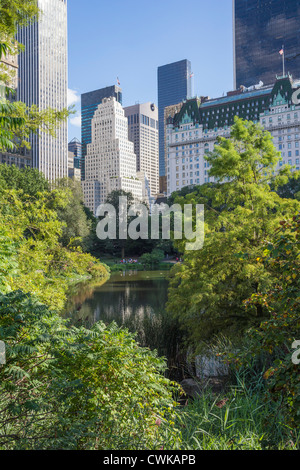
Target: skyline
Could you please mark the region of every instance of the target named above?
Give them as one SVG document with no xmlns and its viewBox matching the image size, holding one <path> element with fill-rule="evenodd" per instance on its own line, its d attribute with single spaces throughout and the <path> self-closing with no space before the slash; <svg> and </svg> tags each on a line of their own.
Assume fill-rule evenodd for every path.
<svg viewBox="0 0 300 470">
<path fill-rule="evenodd" d="M 207 95 L 211 97 L 220 96 L 233 88 L 233 45 L 232 22 L 232 0 L 212 0 L 209 4 L 204 0 L 190 0 L 189 5 L 189 13 L 182 19 L 182 2 L 166 0 L 162 4 L 156 0 L 150 4 L 142 4 L 136 0 L 130 0 L 126 3 L 115 0 L 113 15 L 111 11 L 111 4 L 105 0 L 100 4 L 95 0 L 88 0 L 84 10 L 79 0 L 72 0 L 68 5 L 69 77 L 69 104 L 75 104 L 78 115 L 70 117 L 68 141 L 75 137 L 80 138 L 80 94 L 108 86 L 117 85 L 117 77 L 123 92 L 123 107 L 130 106 L 139 103 L 154 102 L 157 106 L 157 67 L 184 59 L 191 60 L 193 76 L 193 95 Z"/>
</svg>

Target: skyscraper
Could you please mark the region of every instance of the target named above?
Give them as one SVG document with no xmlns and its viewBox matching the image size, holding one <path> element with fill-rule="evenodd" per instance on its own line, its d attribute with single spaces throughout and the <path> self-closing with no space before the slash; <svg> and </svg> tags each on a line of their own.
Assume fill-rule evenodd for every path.
<svg viewBox="0 0 300 470">
<path fill-rule="evenodd" d="M 285 70 L 295 78 L 300 78 L 300 0 L 233 0 L 234 72 L 235 89 L 243 85 L 247 87 L 257 84 L 261 81 L 266 85 L 273 84 L 277 76 L 283 75 L 283 56 L 279 53 L 284 45 L 285 65 Z"/>
<path fill-rule="evenodd" d="M 82 155 L 81 168 L 81 176 L 83 181 L 85 178 L 85 157 L 87 153 L 87 145 L 92 142 L 91 128 L 92 130 L 92 121 L 94 114 L 102 100 L 105 98 L 115 97 L 117 102 L 119 102 L 122 106 L 122 89 L 117 86 L 110 86 L 104 88 L 82 94 L 81 97 L 81 117 L 82 121 L 81 128 Z"/>
<path fill-rule="evenodd" d="M 38 6 L 42 12 L 38 21 L 26 27 L 19 29 L 16 39 L 25 46 L 25 50 L 19 54 L 19 81 L 17 99 L 24 102 L 29 106 L 36 104 L 41 111 L 49 107 L 60 111 L 67 106 L 67 0 L 38 0 Z M 33 167 L 38 168 L 50 180 L 66 176 L 68 172 L 68 147 L 67 122 L 58 126 L 55 138 L 43 132 L 31 137 Z"/>
<path fill-rule="evenodd" d="M 82 149 L 82 145 L 80 141 L 75 137 L 68 143 L 68 150 L 74 154 L 74 166 L 75 168 L 80 169 L 81 167 Z"/>
<path fill-rule="evenodd" d="M 96 214 L 97 207 L 106 201 L 108 195 L 115 190 L 122 190 L 132 193 L 135 199 L 142 200 L 143 196 L 143 187 L 141 179 L 139 179 L 136 170 L 136 156 L 134 152 L 134 144 L 128 140 L 128 121 L 121 105 L 114 96 L 109 98 L 104 98 L 101 104 L 97 108 L 91 121 L 91 142 L 87 146 L 87 153 L 85 159 L 85 179 L 82 184 L 84 194 L 85 204 L 88 208 Z"/>
<path fill-rule="evenodd" d="M 147 102 L 149 103 L 138 104 L 124 108 L 125 114 L 128 120 L 129 140 L 134 143 L 134 149 L 137 159 L 137 171 L 145 173 L 149 184 L 151 196 L 154 197 L 159 193 L 159 156 L 158 133 L 158 110 L 154 103 Z"/>
<path fill-rule="evenodd" d="M 165 107 L 176 104 L 190 97 L 191 97 L 191 65 L 190 61 L 185 59 L 177 62 L 158 67 L 158 102 L 159 124 L 159 177 L 165 177 L 165 152 L 164 111 Z"/>
</svg>

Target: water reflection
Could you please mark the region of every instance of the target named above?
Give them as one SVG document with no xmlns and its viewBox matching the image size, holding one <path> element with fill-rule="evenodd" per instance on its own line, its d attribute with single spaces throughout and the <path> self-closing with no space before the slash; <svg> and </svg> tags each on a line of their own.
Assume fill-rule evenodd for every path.
<svg viewBox="0 0 300 470">
<path fill-rule="evenodd" d="M 167 299 L 167 295 L 168 281 L 164 272 L 150 272 L 144 271 L 140 272 L 128 271 L 123 273 L 113 274 L 109 280 L 100 285 L 82 284 L 77 287 L 77 291 L 70 296 L 66 309 L 66 316 L 72 319 L 72 323 L 82 322 L 92 324 L 97 321 L 101 320 L 107 323 L 115 321 L 119 324 L 142 320 L 146 317 L 150 317 L 163 310 Z"/>
<path fill-rule="evenodd" d="M 139 272 L 129 271 L 121 274 L 113 274 L 110 279 L 100 285 L 82 284 L 70 294 L 69 301 L 66 307 L 65 316 L 71 319 L 72 323 L 78 326 L 83 325 L 88 327 L 100 320 L 108 324 L 114 321 L 120 326 L 124 327 L 136 334 L 136 339 L 141 346 L 157 350 L 159 356 L 167 357 L 168 369 L 167 375 L 174 380 L 182 380 L 183 361 L 180 351 L 180 346 L 182 342 L 182 333 L 177 321 L 164 309 L 167 301 L 168 287 L 167 273 L 163 272 L 145 271 Z"/>
</svg>

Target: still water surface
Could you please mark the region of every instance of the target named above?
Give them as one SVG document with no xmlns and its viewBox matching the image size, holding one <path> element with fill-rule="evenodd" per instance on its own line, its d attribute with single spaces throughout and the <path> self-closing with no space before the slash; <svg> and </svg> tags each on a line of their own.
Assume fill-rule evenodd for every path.
<svg viewBox="0 0 300 470">
<path fill-rule="evenodd" d="M 167 273 L 159 271 L 129 271 L 121 273 L 112 274 L 109 280 L 101 285 L 93 285 L 89 283 L 80 284 L 70 296 L 66 309 L 66 316 L 71 317 L 74 323 L 80 322 L 84 322 L 90 325 L 100 320 L 110 324 L 114 320 L 120 325 L 142 320 L 146 317 L 150 317 L 164 310 L 167 299 L 168 281 L 166 278 Z"/>
<path fill-rule="evenodd" d="M 167 358 L 168 369 L 166 375 L 173 380 L 182 381 L 182 360 L 180 356 L 180 345 L 182 341 L 182 334 L 177 323 L 165 310 L 168 294 L 168 282 L 167 278 L 168 272 L 154 271 L 129 271 L 112 275 L 109 280 L 99 285 L 94 285 L 87 283 L 79 285 L 70 296 L 66 311 L 65 316 L 71 319 L 72 323 L 78 326 L 83 325 L 89 327 L 99 320 L 107 324 L 114 322 L 136 334 L 136 339 L 140 345 L 157 351 L 158 355 Z"/>
</svg>

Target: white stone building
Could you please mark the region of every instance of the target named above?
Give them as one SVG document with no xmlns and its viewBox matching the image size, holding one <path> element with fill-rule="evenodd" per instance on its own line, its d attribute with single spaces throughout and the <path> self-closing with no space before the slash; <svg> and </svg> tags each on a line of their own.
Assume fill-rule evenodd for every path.
<svg viewBox="0 0 300 470">
<path fill-rule="evenodd" d="M 139 178 L 136 171 L 136 156 L 134 152 L 134 143 L 128 140 L 128 122 L 123 109 L 120 103 L 114 97 L 104 99 L 95 112 L 92 122 L 92 143 L 87 145 L 87 154 L 85 158 L 85 181 L 82 181 L 85 203 L 95 214 L 98 206 L 106 201 L 108 195 L 114 190 L 122 190 L 132 193 L 136 201 L 141 201 L 145 199 L 141 177 Z"/>
</svg>

